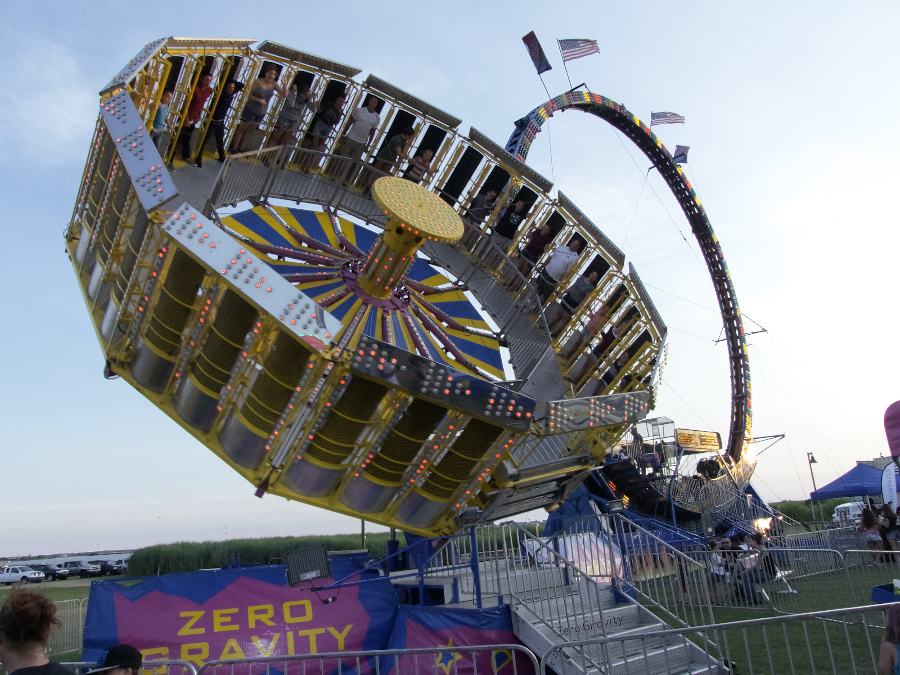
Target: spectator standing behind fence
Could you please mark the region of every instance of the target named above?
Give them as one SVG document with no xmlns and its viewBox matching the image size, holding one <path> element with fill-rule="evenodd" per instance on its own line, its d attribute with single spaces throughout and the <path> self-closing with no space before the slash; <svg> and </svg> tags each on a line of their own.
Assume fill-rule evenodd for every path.
<svg viewBox="0 0 900 675">
<path fill-rule="evenodd" d="M 559 303 L 559 310 L 549 326 L 552 337 L 557 337 L 571 320 L 574 314 L 591 292 L 595 289 L 599 276 L 598 271 L 591 271 L 589 274 L 579 277 L 562 297 Z"/>
<path fill-rule="evenodd" d="M 719 551 L 719 545 L 716 540 L 710 539 L 708 543 L 709 553 L 708 563 L 714 604 L 722 606 L 727 604 L 727 600 L 731 577 L 724 557 Z"/>
<path fill-rule="evenodd" d="M 900 604 L 893 604 L 887 612 L 885 632 L 881 643 L 880 654 L 877 665 L 877 675 L 900 675 Z"/>
<path fill-rule="evenodd" d="M 425 149 L 421 155 L 416 156 L 411 159 L 403 177 L 405 179 L 418 184 L 428 175 L 435 173 L 436 169 L 431 169 L 431 163 L 433 156 L 433 151 L 429 149 Z"/>
<path fill-rule="evenodd" d="M 218 100 L 211 116 L 210 123 L 200 142 L 196 163 L 196 167 L 202 167 L 203 151 L 208 135 L 211 131 L 215 139 L 219 162 L 224 162 L 226 157 L 225 152 L 225 121 L 230 108 L 239 85 L 233 80 L 228 80 Z"/>
<path fill-rule="evenodd" d="M 241 121 L 234 135 L 231 146 L 234 152 L 246 152 L 248 138 L 264 119 L 271 99 L 275 92 L 282 96 L 286 96 L 286 91 L 277 84 L 277 70 L 275 66 L 270 64 L 265 67 L 261 77 L 254 80 L 249 87 L 248 97 L 241 116 Z"/>
<path fill-rule="evenodd" d="M 290 88 L 275 123 L 275 127 L 266 144 L 266 148 L 285 145 L 297 129 L 305 109 L 315 113 L 315 107 L 308 84 L 298 90 L 298 86 L 295 82 Z"/>
<path fill-rule="evenodd" d="M 869 507 L 864 507 L 861 513 L 861 521 L 858 527 L 858 531 L 864 534 L 869 549 L 877 552 L 883 550 L 883 544 L 879 529 L 878 521 L 876 516 Z M 878 558 L 883 558 L 883 554 L 876 553 L 874 556 L 874 561 L 876 565 L 881 565 L 883 561 Z"/>
<path fill-rule="evenodd" d="M 751 603 L 756 604 L 762 599 L 769 599 L 764 592 L 759 593 L 756 584 L 774 580 L 777 573 L 770 552 L 763 544 L 763 534 L 756 532 L 746 541 L 750 552 L 744 559 L 745 570 L 741 577 L 741 583 L 743 587 L 745 598 Z"/>
<path fill-rule="evenodd" d="M 160 149 L 160 141 L 163 133 L 167 127 L 167 118 L 173 94 L 172 89 L 166 89 L 161 96 L 160 102 L 153 120 L 151 124 L 150 134 L 151 140 L 158 149 Z"/>
<path fill-rule="evenodd" d="M 554 251 L 539 273 L 537 283 L 537 289 L 540 303 L 544 304 L 551 296 L 559 280 L 561 280 L 577 262 L 582 245 L 582 241 L 577 237 L 573 237 L 566 246 L 560 246 Z"/>
<path fill-rule="evenodd" d="M 335 150 L 335 155 L 345 157 L 358 162 L 371 142 L 380 124 L 380 117 L 376 110 L 378 103 L 378 97 L 369 94 L 365 106 L 359 108 L 352 113 L 348 121 L 348 126 L 343 137 Z M 355 173 L 352 167 L 346 167 L 344 183 L 351 182 Z"/>
<path fill-rule="evenodd" d="M 882 518 L 882 523 L 879 531 L 881 536 L 885 551 L 897 550 L 896 546 L 898 538 L 900 538 L 900 531 L 898 531 L 896 514 L 889 503 L 882 504 L 881 512 Z"/>
<path fill-rule="evenodd" d="M 190 146 L 194 130 L 201 117 L 207 101 L 213 93 L 213 89 L 210 87 L 211 75 L 208 71 L 203 70 L 191 98 L 179 138 L 181 147 L 181 157 L 187 164 L 192 164 L 190 157 Z"/>
<path fill-rule="evenodd" d="M 45 653 L 52 628 L 62 624 L 56 617 L 56 607 L 51 601 L 41 595 L 16 588 L 12 590 L 0 610 L 0 661 L 9 675 L 74 675 L 72 671 L 56 663 L 51 663 Z"/>
</svg>

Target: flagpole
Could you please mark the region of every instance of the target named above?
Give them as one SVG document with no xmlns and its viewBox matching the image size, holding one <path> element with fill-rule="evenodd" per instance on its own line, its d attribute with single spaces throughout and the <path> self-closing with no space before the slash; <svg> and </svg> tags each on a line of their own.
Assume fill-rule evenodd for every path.
<svg viewBox="0 0 900 675">
<path fill-rule="evenodd" d="M 543 79 L 543 75 L 539 73 L 539 77 L 541 81 L 547 95 L 548 101 L 553 97 L 550 97 L 549 92 Z"/>
<path fill-rule="evenodd" d="M 565 70 L 570 87 L 570 91 L 573 89 L 570 77 L 567 70 L 566 61 L 563 54 L 559 40 L 557 39 L 558 48 L 560 52 L 561 57 L 563 61 L 564 70 Z"/>
</svg>

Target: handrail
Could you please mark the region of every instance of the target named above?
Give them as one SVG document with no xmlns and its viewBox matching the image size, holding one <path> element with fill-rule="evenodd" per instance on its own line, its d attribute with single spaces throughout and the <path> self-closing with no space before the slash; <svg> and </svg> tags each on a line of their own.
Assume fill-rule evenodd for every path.
<svg viewBox="0 0 900 675">
<path fill-rule="evenodd" d="M 142 673 L 147 670 L 156 671 L 159 667 L 175 665 L 188 670 L 191 675 L 197 675 L 198 671 L 191 662 L 179 659 L 144 659 L 142 666 L 138 673 Z M 63 666 L 77 671 L 80 668 L 96 668 L 97 664 L 95 661 L 80 661 L 78 662 L 64 662 L 59 664 Z"/>
<path fill-rule="evenodd" d="M 554 548 L 549 547 L 541 538 L 534 536 L 522 525 L 514 521 L 509 521 L 503 524 L 524 535 L 525 539 L 533 541 L 537 546 L 549 552 L 548 563 L 558 566 L 560 561 L 578 572 L 586 582 L 599 586 L 592 576 L 580 568 L 577 563 L 571 560 Z M 545 618 L 528 607 L 527 603 L 510 588 L 509 593 L 514 598 L 543 624 L 549 628 L 560 640 L 567 641 L 567 637 L 547 622 Z M 600 617 L 601 632 L 606 636 L 606 626 L 603 617 L 603 607 L 597 607 Z M 616 565 L 616 560 L 613 556 L 611 564 L 614 569 Z M 614 571 L 610 570 L 611 579 Z"/>
<path fill-rule="evenodd" d="M 874 606 L 861 606 L 796 614 L 788 616 L 766 617 L 725 623 L 711 624 L 687 628 L 673 629 L 643 633 L 638 638 L 630 637 L 629 640 L 649 640 L 654 638 L 692 634 L 701 635 L 708 644 L 713 642 L 705 637 L 706 633 L 718 633 L 736 629 L 763 627 L 775 624 L 785 624 L 789 622 L 803 622 L 810 620 L 836 621 L 846 623 L 838 617 L 855 613 L 860 615 L 863 627 L 867 630 L 869 626 L 864 615 L 874 609 L 886 611 L 900 602 Z M 541 673 L 548 673 L 548 660 L 553 653 L 565 649 L 594 646 L 604 646 L 614 642 L 621 642 L 625 638 L 614 636 L 585 640 L 571 641 L 564 644 L 552 646 L 541 655 Z M 704 650 L 707 656 L 712 656 L 708 651 Z"/>
<path fill-rule="evenodd" d="M 315 152 L 294 146 L 282 146 L 233 155 L 227 159 L 219 173 L 203 212 L 213 217 L 216 209 L 242 201 L 266 201 L 273 198 L 318 204 L 329 210 L 344 212 L 377 227 L 382 227 L 386 221 L 383 213 L 367 193 L 368 188 L 379 178 L 387 175 L 364 162 L 337 155 Z M 456 251 L 465 259 L 465 264 L 455 264 L 444 253 L 451 245 L 427 242 L 420 251 L 434 266 L 445 269 L 469 286 L 476 274 L 487 286 L 485 293 L 496 292 L 505 282 L 520 291 L 502 290 L 513 297 L 514 303 L 499 313 L 491 312 L 510 351 L 516 379 L 526 381 L 553 350 L 548 322 L 533 284 L 485 234 L 461 217 L 465 232 Z M 533 310 L 534 318 L 517 311 L 523 307 Z M 482 304 L 498 309 L 488 301 Z M 357 191 L 346 186 L 356 185 Z"/>
<path fill-rule="evenodd" d="M 209 670 L 222 666 L 230 666 L 238 664 L 262 664 L 317 660 L 321 661 L 354 658 L 376 659 L 385 658 L 395 661 L 404 656 L 409 656 L 432 654 L 444 652 L 447 648 L 435 647 L 429 648 L 389 649 L 377 650 L 326 652 L 311 654 L 307 654 L 225 660 L 214 660 L 205 662 L 199 669 L 195 671 L 195 675 L 200 675 Z M 531 661 L 535 674 L 539 669 L 539 661 L 534 653 L 528 648 L 520 644 L 500 643 L 502 644 L 453 646 L 452 650 L 456 652 L 508 651 L 512 654 L 520 654 Z"/>
</svg>

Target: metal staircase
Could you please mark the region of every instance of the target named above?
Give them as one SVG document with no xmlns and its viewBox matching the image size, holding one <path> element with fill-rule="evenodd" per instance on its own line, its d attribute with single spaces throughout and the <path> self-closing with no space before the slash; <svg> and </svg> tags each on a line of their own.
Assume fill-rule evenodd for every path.
<svg viewBox="0 0 900 675">
<path fill-rule="evenodd" d="M 566 533 L 551 539 L 537 538 L 518 523 L 505 523 L 499 526 L 479 528 L 475 550 L 454 552 L 452 558 L 463 561 L 476 556 L 477 575 L 453 573 L 459 588 L 459 598 L 465 604 L 491 596 L 509 604 L 515 633 L 523 643 L 538 655 L 571 642 L 606 639 L 602 645 L 575 646 L 554 650 L 549 666 L 561 675 L 581 673 L 611 674 L 682 675 L 721 672 L 717 663 L 703 648 L 681 636 L 662 636 L 649 642 L 639 639 L 650 633 L 668 630 L 671 626 L 660 616 L 667 616 L 676 625 L 688 625 L 682 619 L 629 581 L 628 559 L 602 528 L 620 522 L 613 518 L 592 532 Z M 427 571 L 432 584 L 442 573 L 438 567 Z"/>
<path fill-rule="evenodd" d="M 594 582 L 583 576 L 577 585 L 561 585 L 556 590 L 561 596 L 545 597 L 540 590 L 511 595 L 514 631 L 521 641 L 537 654 L 543 654 L 553 647 L 570 641 L 604 637 L 613 640 L 602 645 L 574 646 L 555 652 L 548 665 L 561 675 L 588 673 L 644 673 L 648 675 L 660 673 L 686 674 L 717 673 L 717 664 L 706 657 L 703 651 L 689 641 L 668 639 L 664 636 L 649 644 L 637 639 L 646 634 L 671 628 L 646 608 L 615 590 L 612 586 Z M 563 615 L 546 611 L 555 604 L 564 604 L 568 611 Z"/>
<path fill-rule="evenodd" d="M 731 492 L 732 498 L 711 511 L 719 518 L 726 519 L 735 526 L 748 532 L 752 532 L 761 529 L 757 523 L 762 520 L 771 519 L 779 519 L 784 527 L 795 527 L 798 531 L 805 528 L 802 524 L 786 515 L 777 513 L 770 507 L 752 495 L 738 490 L 733 486 L 721 485 L 720 490 Z"/>
</svg>

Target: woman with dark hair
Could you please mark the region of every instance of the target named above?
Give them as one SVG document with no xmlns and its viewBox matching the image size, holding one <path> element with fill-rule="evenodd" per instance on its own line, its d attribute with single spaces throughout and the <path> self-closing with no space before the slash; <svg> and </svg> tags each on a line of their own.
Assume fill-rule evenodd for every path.
<svg viewBox="0 0 900 675">
<path fill-rule="evenodd" d="M 62 624 L 56 617 L 56 609 L 53 603 L 43 596 L 20 589 L 14 589 L 10 594 L 0 610 L 0 661 L 9 675 L 73 675 L 72 671 L 58 664 L 50 662 L 45 653 L 46 647 L 53 627 Z"/>
<path fill-rule="evenodd" d="M 888 611 L 885 632 L 881 645 L 880 654 L 877 666 L 877 675 L 900 675 L 900 604 L 893 604 Z"/>
<path fill-rule="evenodd" d="M 272 96 L 277 91 L 280 96 L 286 96 L 286 90 L 277 84 L 278 70 L 273 64 L 267 64 L 263 69 L 260 77 L 255 80 L 249 87 L 247 102 L 241 115 L 241 121 L 235 132 L 232 142 L 232 149 L 236 152 L 244 152 L 246 148 L 246 140 L 264 119 Z"/>
<path fill-rule="evenodd" d="M 875 551 L 883 551 L 883 545 L 877 518 L 869 507 L 865 507 L 861 513 L 861 521 L 857 531 L 864 534 L 869 549 Z M 875 564 L 881 564 L 878 558 L 884 557 L 877 554 L 873 554 Z"/>
</svg>

